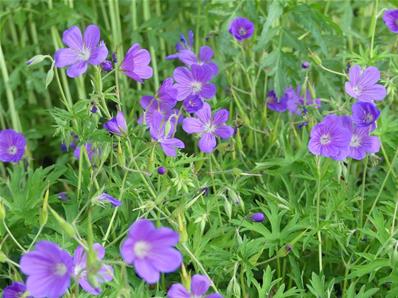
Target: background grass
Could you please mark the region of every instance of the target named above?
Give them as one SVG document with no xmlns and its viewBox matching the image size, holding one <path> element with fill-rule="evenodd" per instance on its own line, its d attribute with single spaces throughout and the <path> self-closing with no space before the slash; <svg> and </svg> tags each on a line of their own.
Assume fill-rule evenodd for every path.
<svg viewBox="0 0 398 298">
<path fill-rule="evenodd" d="M 397 1 L 160 1 L 119 0 L 99 1 L 4 1 L 0 3 L 0 127 L 21 130 L 28 139 L 28 152 L 24 161 L 16 165 L 0 164 L 0 195 L 7 212 L 4 222 L 0 227 L 0 287 L 5 287 L 10 281 L 23 279 L 13 261 L 18 264 L 22 249 L 28 249 L 37 238 L 53 240 L 72 253 L 77 244 L 51 214 L 45 221 L 42 205 L 47 189 L 51 207 L 76 228 L 82 238 L 86 239 L 91 228 L 96 241 L 105 243 L 108 261 L 120 261 L 119 245 L 129 226 L 137 217 L 145 217 L 178 230 L 181 236 L 179 247 L 187 273 L 207 273 L 224 297 L 398 297 L 397 242 L 396 214 L 398 207 L 397 181 L 398 115 L 396 100 L 397 58 L 397 36 L 386 29 L 381 19 L 383 9 L 394 7 Z M 163 59 L 173 52 L 180 35 L 190 29 L 195 32 L 195 49 L 206 44 L 213 48 L 220 72 L 216 78 L 217 96 L 211 102 L 212 108 L 230 108 L 230 123 L 238 130 L 234 138 L 219 145 L 216 152 L 210 155 L 201 154 L 196 147 L 197 140 L 178 132 L 187 146 L 176 159 L 168 158 L 150 140 L 148 132 L 137 124 L 140 95 L 154 93 L 160 82 L 171 75 L 178 62 Z M 389 94 L 378 106 L 382 111 L 375 134 L 382 139 L 382 151 L 361 161 L 338 162 L 312 156 L 307 149 L 310 127 L 328 113 L 348 114 L 354 101 L 344 93 L 345 78 L 324 69 L 346 72 L 347 64 L 379 67 Z M 115 93 L 113 76 L 103 79 L 103 88 L 93 90 L 94 68 L 80 79 L 67 79 L 64 70 L 57 70 L 66 98 L 73 104 L 68 111 L 61 101 L 61 95 L 55 79 L 46 89 L 46 75 L 51 66 L 47 60 L 28 69 L 25 61 L 37 54 L 52 54 L 61 46 L 62 32 L 74 24 L 82 28 L 92 23 L 99 25 L 108 49 L 117 53 L 119 62 L 132 43 L 138 42 L 151 52 L 155 76 L 140 86 L 125 77 L 119 78 L 120 97 Z M 265 104 L 266 92 L 274 88 L 279 95 L 287 85 L 302 85 L 306 80 L 313 85 L 317 96 L 322 98 L 322 109 L 309 111 L 305 118 L 267 111 Z M 136 277 L 134 270 L 117 263 L 115 267 L 115 278 L 104 290 L 102 297 L 163 297 L 171 283 L 180 281 L 180 272 L 164 276 L 158 285 L 149 287 Z M 108 135 L 101 127 L 106 117 L 89 113 L 91 106 L 105 99 L 112 114 L 120 105 L 128 117 L 130 145 Z M 101 148 L 101 156 L 94 167 L 82 159 L 79 164 L 70 153 L 62 153 L 59 144 L 72 142 L 71 131 L 79 135 L 81 144 L 89 141 Z M 228 33 L 228 25 L 233 16 L 246 16 L 255 23 L 255 37 L 239 46 Z M 90 205 L 90 199 L 102 189 L 122 200 L 124 205 L 117 209 Z M 259 211 L 266 213 L 265 223 L 253 223 L 247 219 L 248 214 Z M 311 52 L 322 61 L 321 67 L 313 62 L 307 72 L 299 67 L 304 60 L 311 61 Z M 60 191 L 68 191 L 69 202 L 60 202 L 55 196 Z M 159 166 L 167 167 L 167 175 L 160 176 L 155 169 Z M 309 126 L 299 127 L 301 122 L 308 122 Z M 78 297 L 89 296 L 81 292 Z"/>
</svg>

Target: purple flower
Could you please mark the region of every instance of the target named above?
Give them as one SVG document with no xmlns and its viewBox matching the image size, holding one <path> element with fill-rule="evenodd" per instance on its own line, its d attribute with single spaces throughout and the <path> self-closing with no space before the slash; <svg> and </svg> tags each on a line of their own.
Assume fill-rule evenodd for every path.
<svg viewBox="0 0 398 298">
<path fill-rule="evenodd" d="M 188 34 L 188 42 L 186 39 L 184 35 L 182 34 L 180 34 L 180 42 L 176 44 L 176 47 L 177 53 L 170 55 L 166 57 L 167 60 L 178 59 L 179 57 L 179 53 L 184 50 L 192 50 L 193 48 L 194 39 L 194 35 L 192 31 L 189 31 Z"/>
<path fill-rule="evenodd" d="M 216 93 L 216 89 L 215 85 L 209 82 L 212 77 L 212 70 L 208 66 L 204 65 L 200 66 L 195 64 L 191 66 L 191 70 L 185 67 L 177 67 L 174 71 L 173 75 L 176 82 L 175 88 L 176 86 L 178 93 L 177 100 L 181 101 L 192 95 L 196 95 L 204 99 L 209 99 L 213 97 Z"/>
<path fill-rule="evenodd" d="M 28 276 L 26 284 L 27 289 L 32 296 L 37 297 L 44 297 L 55 298 L 60 297 L 65 294 L 70 285 L 71 277 L 73 273 L 73 260 L 69 253 L 62 249 L 57 245 L 48 241 L 41 241 L 36 244 L 35 250 L 24 254 L 21 259 L 20 263 L 21 271 Z"/>
<path fill-rule="evenodd" d="M 101 292 L 100 284 L 113 280 L 113 268 L 109 265 L 99 263 L 101 262 L 105 255 L 105 250 L 103 246 L 98 243 L 93 244 L 93 249 L 96 255 L 97 264 L 89 264 L 87 260 L 87 254 L 82 246 L 78 246 L 74 253 L 73 261 L 74 265 L 74 276 L 78 281 L 81 287 L 87 292 L 93 295 L 99 295 Z M 94 280 L 97 285 L 92 285 L 89 280 Z"/>
<path fill-rule="evenodd" d="M 133 265 L 138 275 L 148 283 L 152 284 L 158 282 L 160 278 L 160 273 L 168 273 L 176 271 L 180 266 L 182 262 L 182 256 L 180 252 L 173 247 L 179 242 L 179 234 L 167 227 L 156 228 L 151 221 L 144 219 L 139 219 L 129 229 L 127 237 L 122 243 L 120 251 L 123 259 L 125 263 Z"/>
<path fill-rule="evenodd" d="M 61 192 L 57 194 L 57 198 L 61 201 L 66 202 L 68 200 L 68 196 L 67 192 Z"/>
<path fill-rule="evenodd" d="M 114 117 L 110 120 L 106 122 L 103 126 L 106 130 L 112 134 L 118 135 L 120 136 L 126 133 L 127 131 L 127 126 L 125 118 L 123 112 L 119 111 L 116 116 L 117 117 Z"/>
<path fill-rule="evenodd" d="M 113 68 L 112 61 L 108 60 L 106 60 L 100 64 L 101 67 L 104 72 L 108 72 L 112 71 Z"/>
<path fill-rule="evenodd" d="M 184 100 L 183 103 L 185 109 L 188 113 L 192 113 L 196 112 L 202 108 L 204 103 L 203 104 L 203 100 L 198 96 L 196 95 L 191 95 Z"/>
<path fill-rule="evenodd" d="M 142 96 L 140 103 L 142 108 L 145 109 L 145 114 L 143 118 L 145 124 L 150 125 L 151 121 L 152 123 L 153 112 L 157 111 L 161 113 L 165 119 L 168 119 L 171 115 L 176 113 L 176 110 L 174 108 L 177 102 L 177 90 L 174 86 L 172 78 L 168 78 L 164 80 L 157 93 L 156 96 Z"/>
<path fill-rule="evenodd" d="M 195 133 L 199 133 L 201 137 L 198 144 L 201 151 L 207 153 L 211 153 L 215 149 L 216 145 L 216 137 L 219 137 L 223 139 L 227 139 L 233 136 L 234 130 L 233 128 L 225 124 L 229 117 L 229 113 L 227 110 L 223 109 L 216 111 L 212 117 L 210 105 L 204 102 L 203 108 L 195 113 L 196 118 L 192 118 L 194 117 L 184 119 L 183 124 L 183 130 L 189 134 Z"/>
<path fill-rule="evenodd" d="M 98 110 L 97 105 L 96 107 L 95 103 L 93 103 L 91 108 L 90 111 L 92 113 L 96 113 Z"/>
<path fill-rule="evenodd" d="M 212 61 L 214 54 L 213 50 L 208 46 L 202 46 L 199 51 L 199 56 L 197 57 L 195 53 L 191 50 L 187 49 L 182 50 L 178 53 L 174 55 L 177 55 L 179 60 L 189 67 L 190 67 L 195 64 L 196 65 L 205 65 L 209 68 L 212 73 L 213 76 L 217 75 L 218 71 L 218 67 L 217 64 Z"/>
<path fill-rule="evenodd" d="M 328 115 L 330 116 L 325 117 L 323 121 L 314 126 L 311 131 L 308 147 L 309 151 L 315 155 L 320 155 L 331 158 L 335 160 L 342 160 L 346 158 L 349 153 L 349 146 L 351 139 L 351 132 L 345 123 L 350 122 L 350 117 L 344 116 Z"/>
<path fill-rule="evenodd" d="M 287 100 L 288 98 L 286 94 L 284 94 L 279 101 L 274 90 L 272 90 L 267 93 L 267 100 L 266 98 L 267 103 L 267 107 L 271 110 L 278 112 L 285 112 L 287 109 Z"/>
<path fill-rule="evenodd" d="M 163 175 L 167 172 L 166 168 L 162 166 L 160 167 L 158 167 L 157 172 L 158 170 L 158 174 Z"/>
<path fill-rule="evenodd" d="M 356 99 L 360 101 L 371 102 L 374 100 L 378 101 L 383 100 L 386 95 L 386 90 L 384 86 L 376 83 L 380 80 L 380 74 L 379 70 L 375 67 L 369 67 L 364 70 L 363 71 L 359 65 L 355 65 L 350 68 L 349 73 L 349 81 L 345 83 L 345 91 L 351 96 Z"/>
<path fill-rule="evenodd" d="M 3 298 L 19 298 L 23 297 L 28 298 L 34 298 L 31 296 L 24 296 L 24 295 L 26 291 L 26 285 L 20 282 L 13 282 L 12 284 L 3 289 Z"/>
<path fill-rule="evenodd" d="M 136 81 L 142 83 L 144 79 L 148 79 L 152 77 L 153 73 L 152 69 L 149 65 L 151 58 L 149 53 L 146 49 L 142 49 L 139 44 L 133 44 L 128 51 L 124 59 L 121 64 L 121 69 L 124 74 Z"/>
<path fill-rule="evenodd" d="M 245 18 L 241 17 L 236 17 L 231 23 L 229 28 L 229 32 L 234 38 L 240 42 L 251 37 L 253 35 L 254 31 L 254 24 L 249 20 Z"/>
<path fill-rule="evenodd" d="M 301 65 L 302 69 L 308 69 L 310 67 L 310 63 L 308 61 L 304 61 Z"/>
<path fill-rule="evenodd" d="M 396 33 L 398 33 L 398 9 L 392 9 L 390 10 L 385 10 L 383 17 L 383 19 L 385 24 L 391 32 Z"/>
<path fill-rule="evenodd" d="M 150 125 L 150 133 L 152 138 L 160 144 L 163 151 L 167 156 L 172 156 L 172 157 L 176 156 L 176 149 L 179 148 L 181 149 L 185 147 L 184 143 L 180 140 L 173 137 L 175 130 L 177 120 L 174 116 L 168 119 L 163 117 L 161 113 L 157 111 L 154 111 Z"/>
<path fill-rule="evenodd" d="M 374 104 L 369 102 L 357 102 L 352 105 L 352 120 L 354 124 L 358 127 L 370 127 L 372 131 L 373 130 L 374 130 L 376 125 L 375 124 L 380 115 L 380 112 Z"/>
<path fill-rule="evenodd" d="M 314 106 L 315 108 L 319 108 L 321 104 L 321 102 L 319 98 L 313 99 L 311 94 L 309 90 L 307 88 L 306 92 L 305 97 L 300 96 L 301 91 L 301 87 L 299 86 L 295 89 L 289 86 L 285 91 L 283 97 L 286 97 L 286 101 L 287 109 L 290 112 L 294 114 L 301 115 L 306 113 L 306 107 L 309 106 Z"/>
<path fill-rule="evenodd" d="M 350 157 L 357 160 L 361 160 L 365 157 L 367 153 L 377 153 L 380 149 L 380 139 L 376 136 L 370 136 L 369 133 L 370 132 L 369 128 L 363 127 L 357 127 L 354 125 L 352 125 L 352 134 L 349 146 L 349 150 L 348 157 Z"/>
<path fill-rule="evenodd" d="M 118 207 L 121 206 L 122 202 L 117 199 L 106 193 L 101 193 L 97 198 L 98 201 L 103 202 L 107 202 L 111 203 L 114 207 Z"/>
<path fill-rule="evenodd" d="M 190 291 L 187 290 L 182 284 L 178 283 L 172 285 L 168 291 L 167 296 L 169 298 L 193 298 L 191 297 L 200 298 L 223 298 L 223 296 L 217 293 L 212 294 L 204 296 L 211 285 L 211 281 L 204 275 L 197 274 L 192 277 Z"/>
<path fill-rule="evenodd" d="M 67 70 L 67 75 L 72 78 L 77 77 L 86 72 L 87 68 L 89 64 L 98 65 L 102 63 L 106 58 L 108 54 L 108 50 L 103 41 L 100 42 L 100 29 L 95 25 L 89 25 L 86 29 L 83 38 L 80 30 L 76 25 L 64 31 L 63 36 L 63 43 L 69 47 L 67 48 L 62 48 L 56 51 L 55 56 L 55 66 L 59 68 L 69 66 Z"/>
<path fill-rule="evenodd" d="M 84 145 L 85 149 L 86 149 L 89 160 L 92 161 L 92 158 L 96 155 L 97 151 L 93 146 L 91 143 L 88 143 Z M 81 146 L 77 146 L 73 154 L 76 159 L 80 159 L 80 156 Z"/>
<path fill-rule="evenodd" d="M 260 212 L 256 212 L 258 213 L 253 213 L 250 217 L 251 220 L 255 222 L 263 222 L 265 218 L 265 217 L 264 213 Z"/>
<path fill-rule="evenodd" d="M 111 54 L 113 64 L 116 64 L 118 61 L 117 56 L 115 52 L 112 52 L 112 56 Z"/>
<path fill-rule="evenodd" d="M 61 143 L 60 148 L 60 150 L 64 153 L 68 152 L 68 147 L 65 143 Z"/>
<path fill-rule="evenodd" d="M 21 160 L 24 154 L 26 145 L 26 140 L 23 134 L 17 132 L 11 129 L 0 130 L 0 161 L 5 162 L 13 162 L 15 163 Z"/>
</svg>

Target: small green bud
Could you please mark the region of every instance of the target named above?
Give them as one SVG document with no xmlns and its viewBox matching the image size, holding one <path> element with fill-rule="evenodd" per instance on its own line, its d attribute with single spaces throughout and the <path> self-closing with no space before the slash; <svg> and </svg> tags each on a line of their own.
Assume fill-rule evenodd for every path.
<svg viewBox="0 0 398 298">
<path fill-rule="evenodd" d="M 26 62 L 27 65 L 30 66 L 36 64 L 37 64 L 43 61 L 46 57 L 45 55 L 37 55 L 33 57 Z"/>
<path fill-rule="evenodd" d="M 5 219 L 6 215 L 6 210 L 3 202 L 1 200 L 0 202 L 0 221 L 3 221 Z"/>
<path fill-rule="evenodd" d="M 52 214 L 60 225 L 61 227 L 64 231 L 69 237 L 74 238 L 76 237 L 76 233 L 74 228 L 71 224 L 67 222 L 60 216 L 51 208 L 49 208 Z"/>
</svg>

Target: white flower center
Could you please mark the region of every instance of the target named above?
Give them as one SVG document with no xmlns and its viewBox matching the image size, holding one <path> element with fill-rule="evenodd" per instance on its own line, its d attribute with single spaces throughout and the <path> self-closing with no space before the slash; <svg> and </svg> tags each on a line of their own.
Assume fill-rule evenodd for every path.
<svg viewBox="0 0 398 298">
<path fill-rule="evenodd" d="M 55 266 L 55 270 L 54 271 L 55 275 L 62 276 L 64 276 L 67 271 L 67 268 L 65 264 L 61 263 L 57 263 Z"/>
<path fill-rule="evenodd" d="M 82 51 L 79 53 L 79 57 L 84 61 L 86 61 L 90 58 L 91 54 L 90 50 L 88 48 L 84 47 L 83 47 Z"/>
<path fill-rule="evenodd" d="M 354 86 L 352 89 L 355 96 L 359 96 L 361 92 L 361 90 L 358 86 Z"/>
<path fill-rule="evenodd" d="M 373 115 L 369 113 L 368 113 L 365 115 L 365 119 L 366 123 L 371 123 L 373 120 Z"/>
<path fill-rule="evenodd" d="M 204 126 L 204 130 L 208 133 L 213 133 L 216 129 L 216 128 L 212 123 L 208 123 Z"/>
<path fill-rule="evenodd" d="M 17 147 L 13 145 L 11 146 L 7 149 L 8 154 L 13 155 L 15 155 L 17 152 Z"/>
<path fill-rule="evenodd" d="M 246 35 L 247 32 L 245 28 L 241 27 L 240 27 L 238 32 L 239 32 L 240 35 Z"/>
<path fill-rule="evenodd" d="M 137 257 L 141 259 L 147 256 L 151 248 L 150 244 L 144 241 L 137 241 L 134 246 L 134 253 Z"/>
<path fill-rule="evenodd" d="M 350 142 L 350 147 L 352 147 L 356 148 L 360 146 L 361 146 L 361 138 L 357 135 L 353 134 Z"/>
<path fill-rule="evenodd" d="M 320 141 L 321 145 L 326 145 L 330 143 L 331 142 L 331 138 L 329 134 L 325 134 L 320 137 Z"/>
<path fill-rule="evenodd" d="M 191 87 L 192 85 L 192 90 L 194 94 L 196 94 L 200 92 L 202 88 L 202 84 L 201 82 L 193 81 Z"/>
<path fill-rule="evenodd" d="M 76 276 L 80 276 L 82 272 L 83 268 L 83 267 L 78 264 L 76 266 L 75 264 L 74 271 L 74 275 Z"/>
</svg>

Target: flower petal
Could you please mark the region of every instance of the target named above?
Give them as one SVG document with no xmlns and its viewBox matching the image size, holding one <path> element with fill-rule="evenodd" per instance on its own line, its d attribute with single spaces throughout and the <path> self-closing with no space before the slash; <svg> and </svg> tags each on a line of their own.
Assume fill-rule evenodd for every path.
<svg viewBox="0 0 398 298">
<path fill-rule="evenodd" d="M 199 56 L 200 60 L 204 62 L 207 62 L 211 60 L 214 54 L 213 50 L 210 47 L 206 46 L 202 46 L 200 49 Z"/>
<path fill-rule="evenodd" d="M 190 85 L 193 80 L 192 74 L 191 73 L 188 68 L 184 67 L 178 67 L 174 70 L 173 74 L 174 80 L 178 83 L 186 85 Z"/>
<path fill-rule="evenodd" d="M 198 144 L 201 151 L 205 153 L 210 153 L 215 149 L 216 145 L 216 137 L 209 133 L 206 133 L 201 136 L 201 137 Z"/>
<path fill-rule="evenodd" d="M 63 36 L 63 43 L 67 45 L 69 47 L 76 50 L 80 50 L 83 48 L 83 44 L 82 35 L 80 29 L 76 26 L 74 26 L 64 31 Z"/>
<path fill-rule="evenodd" d="M 212 118 L 211 112 L 211 108 L 209 104 L 208 103 L 204 103 L 202 108 L 194 114 L 204 125 L 211 123 L 211 116 Z"/>
<path fill-rule="evenodd" d="M 173 284 L 168 291 L 167 296 L 169 298 L 188 298 L 192 297 L 190 295 L 183 285 L 178 283 L 179 284 Z"/>
<path fill-rule="evenodd" d="M 183 130 L 189 134 L 196 133 L 200 133 L 204 131 L 204 127 L 203 123 L 199 120 L 195 118 L 184 118 L 182 126 Z"/>
<path fill-rule="evenodd" d="M 77 51 L 73 49 L 69 48 L 61 48 L 55 52 L 54 58 L 55 60 L 55 66 L 59 68 L 71 65 L 76 63 L 79 59 L 79 57 Z"/>
<path fill-rule="evenodd" d="M 216 92 L 216 86 L 214 84 L 210 83 L 203 85 L 200 94 L 200 96 L 207 99 L 210 99 L 215 96 Z"/>
<path fill-rule="evenodd" d="M 352 85 L 357 85 L 358 81 L 359 81 L 362 70 L 360 66 L 358 65 L 353 65 L 355 66 L 351 66 L 349 70 L 349 81 L 350 81 Z"/>
<path fill-rule="evenodd" d="M 229 115 L 229 111 L 225 109 L 222 109 L 215 112 L 213 118 L 213 123 L 217 126 L 218 126 L 224 123 L 228 120 Z"/>
<path fill-rule="evenodd" d="M 197 274 L 193 276 L 191 282 L 191 292 L 193 295 L 201 297 L 202 296 L 207 292 L 211 284 L 211 282 L 208 277 L 204 276 L 206 275 L 201 275 Z"/>
<path fill-rule="evenodd" d="M 136 259 L 134 262 L 134 266 L 136 271 L 138 275 L 148 283 L 153 284 L 159 281 L 160 277 L 160 275 L 159 271 L 152 266 L 151 262 L 145 259 Z"/>
<path fill-rule="evenodd" d="M 167 248 L 163 247 L 158 247 L 160 248 L 155 248 L 151 250 L 150 254 L 147 258 L 151 261 L 151 265 L 158 271 L 167 273 L 176 271 L 180 266 L 182 262 L 182 257 L 181 253 L 177 250 L 171 247 Z"/>
<path fill-rule="evenodd" d="M 172 157 L 176 156 L 176 149 L 179 148 L 185 148 L 185 147 L 184 143 L 180 140 L 176 138 L 172 138 L 170 139 L 166 139 L 161 141 L 160 144 L 164 152 L 167 156 L 172 156 Z"/>
<path fill-rule="evenodd" d="M 108 54 L 108 50 L 104 42 L 100 42 L 99 46 L 91 50 L 91 54 L 89 60 L 88 60 L 90 64 L 97 65 L 105 61 Z"/>
<path fill-rule="evenodd" d="M 173 230 L 169 228 L 165 227 L 161 227 L 152 232 L 148 237 L 148 240 L 153 244 L 158 247 L 160 247 L 173 246 L 177 244 L 179 240 L 179 234 Z"/>
<path fill-rule="evenodd" d="M 86 29 L 84 33 L 84 43 L 86 47 L 87 48 L 91 50 L 97 47 L 98 44 L 100 40 L 100 30 L 98 27 L 98 26 L 91 24 Z"/>
<path fill-rule="evenodd" d="M 234 132 L 234 129 L 231 127 L 226 125 L 222 125 L 222 126 L 217 127 L 214 133 L 219 137 L 223 139 L 228 139 L 233 136 Z"/>
<path fill-rule="evenodd" d="M 89 64 L 85 61 L 81 61 L 74 64 L 69 67 L 66 72 L 69 77 L 74 78 L 79 76 L 85 72 L 86 72 L 88 65 Z"/>
<path fill-rule="evenodd" d="M 370 86 L 376 84 L 380 79 L 380 74 L 379 70 L 375 67 L 371 66 L 371 67 L 366 68 L 364 72 L 362 73 L 358 82 L 358 85 L 363 86 Z"/>
<path fill-rule="evenodd" d="M 375 84 L 368 88 L 363 89 L 361 93 L 358 97 L 357 99 L 361 101 L 365 101 L 370 102 L 374 100 L 379 101 L 384 99 L 386 95 L 386 89 L 383 85 L 377 84 Z"/>
</svg>

